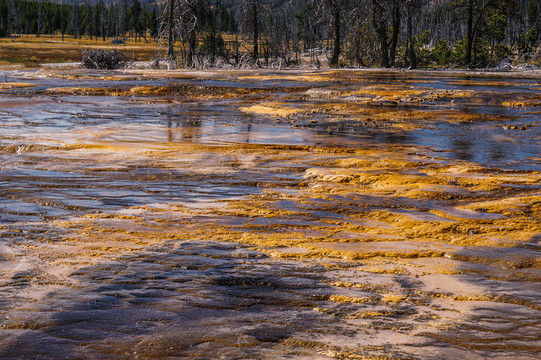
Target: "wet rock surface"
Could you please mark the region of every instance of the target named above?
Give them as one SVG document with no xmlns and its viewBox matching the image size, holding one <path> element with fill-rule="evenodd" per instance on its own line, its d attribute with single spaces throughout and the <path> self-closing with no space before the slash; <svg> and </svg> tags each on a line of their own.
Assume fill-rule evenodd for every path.
<svg viewBox="0 0 541 360">
<path fill-rule="evenodd" d="M 300 358 L 479 359 L 536 358 L 541 348 L 540 310 L 541 154 L 538 79 L 416 73 L 330 72 L 269 73 L 263 72 L 186 73 L 55 71 L 9 73 L 12 85 L 0 88 L 0 358 Z"/>
</svg>

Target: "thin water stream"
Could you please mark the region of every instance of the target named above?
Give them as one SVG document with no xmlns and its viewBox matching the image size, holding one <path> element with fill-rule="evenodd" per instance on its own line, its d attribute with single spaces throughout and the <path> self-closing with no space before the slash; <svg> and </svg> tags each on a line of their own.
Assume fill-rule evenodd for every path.
<svg viewBox="0 0 541 360">
<path fill-rule="evenodd" d="M 541 94 L 541 81 L 536 77 L 508 78 L 446 73 L 322 72 L 102 72 L 43 70 L 5 73 L 10 81 L 0 86 L 0 358 L 89 359 L 257 358 L 500 359 L 535 359 L 541 349 Z"/>
</svg>

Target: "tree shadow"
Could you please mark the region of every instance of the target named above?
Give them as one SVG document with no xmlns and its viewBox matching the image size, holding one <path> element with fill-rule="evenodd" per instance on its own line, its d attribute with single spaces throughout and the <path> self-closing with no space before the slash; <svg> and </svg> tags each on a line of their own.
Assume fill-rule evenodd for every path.
<svg viewBox="0 0 541 360">
<path fill-rule="evenodd" d="M 17 329 L 9 329 L 13 336 L 0 350 L 0 359 L 37 358 L 41 359 L 166 358 L 192 357 L 199 358 L 257 358 L 264 352 L 281 354 L 277 344 L 297 331 L 302 331 L 322 321 L 321 315 L 312 310 L 316 301 L 325 298 L 329 292 L 321 281 L 323 266 L 298 262 L 277 261 L 238 244 L 207 242 L 172 242 L 164 246 L 156 247 L 142 253 L 124 256 L 115 261 L 79 269 L 70 275 L 77 280 L 78 286 L 72 289 L 64 289 L 48 294 L 39 315 L 33 317 L 32 323 Z"/>
</svg>

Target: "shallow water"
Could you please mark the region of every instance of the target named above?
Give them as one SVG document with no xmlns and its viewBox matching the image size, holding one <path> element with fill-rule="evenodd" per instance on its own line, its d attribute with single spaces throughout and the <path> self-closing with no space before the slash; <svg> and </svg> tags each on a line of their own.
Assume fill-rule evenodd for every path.
<svg viewBox="0 0 541 360">
<path fill-rule="evenodd" d="M 431 359 L 536 358 L 541 346 L 540 310 L 541 250 L 541 141 L 539 79 L 426 73 L 330 72 L 262 72 L 182 73 L 172 78 L 153 73 L 39 71 L 6 73 L 14 85 L 0 89 L 0 358 L 281 358 L 386 358 Z"/>
</svg>

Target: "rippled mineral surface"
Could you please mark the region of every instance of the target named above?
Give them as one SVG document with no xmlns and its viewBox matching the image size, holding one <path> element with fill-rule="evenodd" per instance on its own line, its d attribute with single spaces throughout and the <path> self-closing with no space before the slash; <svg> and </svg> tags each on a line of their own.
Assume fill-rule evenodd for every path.
<svg viewBox="0 0 541 360">
<path fill-rule="evenodd" d="M 8 71 L 0 89 L 0 359 L 38 358 L 43 359 L 271 359 L 537 359 L 541 348 L 541 84 L 539 77 L 504 77 L 458 73 L 340 71 L 328 72 L 104 72 L 42 70 Z"/>
</svg>

